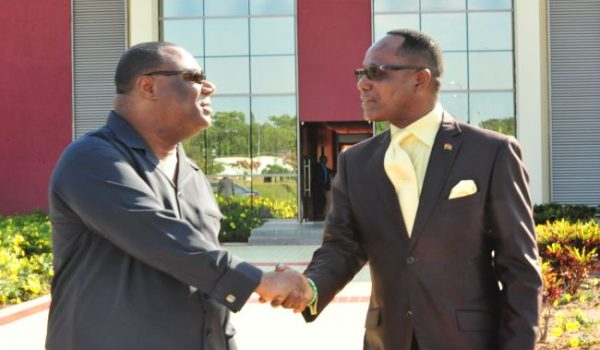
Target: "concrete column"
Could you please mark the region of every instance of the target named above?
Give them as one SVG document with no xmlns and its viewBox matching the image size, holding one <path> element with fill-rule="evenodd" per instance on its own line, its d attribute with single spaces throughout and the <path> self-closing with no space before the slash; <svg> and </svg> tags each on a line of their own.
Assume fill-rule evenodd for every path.
<svg viewBox="0 0 600 350">
<path fill-rule="evenodd" d="M 129 47 L 142 42 L 153 41 L 159 41 L 159 9 L 158 0 L 129 0 L 128 36 L 129 40 Z"/>
<path fill-rule="evenodd" d="M 548 202 L 550 198 L 549 125 L 548 68 L 547 54 L 548 50 L 546 0 L 516 0 L 514 4 L 515 62 L 516 90 L 516 110 L 517 138 L 522 146 L 524 159 L 530 176 L 530 187 L 533 200 L 536 204 Z"/>
</svg>

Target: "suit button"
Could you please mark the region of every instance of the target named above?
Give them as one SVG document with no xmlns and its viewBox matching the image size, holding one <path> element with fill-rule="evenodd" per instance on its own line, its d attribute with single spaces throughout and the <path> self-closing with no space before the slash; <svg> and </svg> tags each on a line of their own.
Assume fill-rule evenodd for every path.
<svg viewBox="0 0 600 350">
<path fill-rule="evenodd" d="M 407 264 L 410 265 L 414 264 L 417 260 L 417 259 L 411 256 L 407 258 L 406 261 Z"/>
<path fill-rule="evenodd" d="M 412 310 L 408 310 L 406 314 L 407 318 L 412 318 L 413 314 Z"/>
<path fill-rule="evenodd" d="M 205 330 L 207 331 L 205 333 L 207 337 L 210 337 L 212 334 L 213 333 L 209 330 Z"/>
</svg>

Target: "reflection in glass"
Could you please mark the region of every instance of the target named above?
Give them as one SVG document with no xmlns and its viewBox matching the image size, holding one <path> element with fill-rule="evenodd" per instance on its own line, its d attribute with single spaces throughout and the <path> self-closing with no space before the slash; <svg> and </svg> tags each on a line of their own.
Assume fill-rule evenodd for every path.
<svg viewBox="0 0 600 350">
<path fill-rule="evenodd" d="M 246 97 L 220 96 L 218 94 L 215 96 L 211 96 L 211 100 L 213 111 L 213 113 L 228 112 L 240 112 L 246 116 L 246 119 L 249 119 L 250 113 L 250 98 Z"/>
<path fill-rule="evenodd" d="M 247 57 L 230 57 L 228 58 L 206 58 L 205 61 L 206 66 L 205 70 L 210 81 L 216 85 L 217 89 L 217 94 L 237 93 L 241 93 L 245 94 L 249 93 L 249 65 Z"/>
<path fill-rule="evenodd" d="M 295 96 L 262 96 L 252 98 L 252 113 L 253 117 L 252 128 L 252 158 L 257 165 L 253 178 L 253 185 L 261 193 L 261 197 L 266 197 L 274 200 L 290 202 L 286 204 L 295 207 L 297 188 L 296 174 L 297 168 L 297 156 L 296 152 L 297 140 L 296 133 L 297 129 L 296 106 Z"/>
<path fill-rule="evenodd" d="M 468 113 L 467 92 L 449 92 L 441 91 L 440 96 L 441 103 L 445 110 L 449 112 L 455 119 L 460 120 L 464 122 L 468 122 Z"/>
<path fill-rule="evenodd" d="M 248 38 L 248 18 L 236 18 L 232 19 L 206 19 L 206 56 L 247 55 L 249 51 Z"/>
<path fill-rule="evenodd" d="M 239 157 L 249 157 L 249 133 L 250 129 L 248 116 L 239 111 L 226 111 L 213 114 L 213 124 L 206 132 L 208 149 L 210 154 L 216 157 L 215 162 L 220 163 L 221 167 L 215 167 L 215 171 L 221 168 L 225 168 L 231 174 L 235 172 L 233 168 L 237 165 L 229 163 L 237 161 Z M 241 173 L 245 173 L 246 168 L 240 165 L 240 169 L 236 169 Z"/>
<path fill-rule="evenodd" d="M 514 96 L 512 91 L 507 92 L 472 92 L 470 95 L 470 122 L 475 125 L 503 133 L 509 135 L 515 135 L 515 129 Z"/>
<path fill-rule="evenodd" d="M 421 10 L 423 11 L 452 10 L 464 10 L 466 6 L 466 0 L 421 0 Z"/>
<path fill-rule="evenodd" d="M 274 14 L 279 15 L 290 14 L 294 14 L 295 10 L 293 0 L 250 0 L 250 13 L 254 15 L 263 15 L 267 14 L 271 15 Z"/>
<path fill-rule="evenodd" d="M 163 0 L 162 3 L 163 4 L 162 11 L 163 17 L 186 16 L 203 16 L 203 0 Z"/>
<path fill-rule="evenodd" d="M 284 17 L 280 18 L 253 18 L 250 23 L 251 41 L 251 55 L 280 54 L 294 54 L 294 21 L 292 17 Z"/>
<path fill-rule="evenodd" d="M 380 15 L 375 15 L 374 22 L 374 41 L 376 41 L 383 37 L 389 31 L 397 29 L 406 28 L 412 29 L 419 30 L 419 14 L 382 14 Z"/>
<path fill-rule="evenodd" d="M 484 13 L 469 13 L 469 50 L 512 50 L 512 24 L 510 12 L 486 12 Z"/>
<path fill-rule="evenodd" d="M 291 115 L 287 113 L 277 115 L 275 114 L 266 117 L 264 121 L 254 120 L 253 125 L 253 156 L 264 156 L 279 157 L 276 161 L 279 165 L 288 164 L 292 160 L 288 158 L 292 152 L 295 156 L 296 140 L 297 120 L 295 115 Z M 291 164 L 288 170 L 293 170 Z"/>
<path fill-rule="evenodd" d="M 374 0 L 373 4 L 374 4 L 374 13 L 385 12 L 413 11 L 419 11 L 419 0 L 404 0 L 400 1 L 396 0 Z"/>
<path fill-rule="evenodd" d="M 251 57 L 251 76 L 252 74 L 251 88 L 253 94 L 262 93 L 295 93 L 296 88 L 295 75 L 295 65 L 294 56 L 279 56 L 275 57 Z"/>
<path fill-rule="evenodd" d="M 163 20 L 163 40 L 177 44 L 184 48 L 194 56 L 201 56 L 204 54 L 203 49 L 203 20 L 196 19 L 186 20 Z"/>
<path fill-rule="evenodd" d="M 227 167 L 222 158 L 231 153 L 242 153 L 247 152 L 248 148 L 242 145 L 248 142 L 249 97 L 211 97 L 213 108 L 213 125 L 208 129 L 188 140 L 184 141 L 183 145 L 188 156 L 196 162 L 201 169 L 208 175 L 221 174 Z M 231 146 L 223 147 L 219 147 L 217 144 L 227 138 L 232 138 Z"/>
<path fill-rule="evenodd" d="M 512 9 L 512 0 L 467 0 L 468 8 L 472 10 L 495 9 Z"/>
<path fill-rule="evenodd" d="M 252 98 L 252 109 L 253 121 L 261 124 L 269 121 L 271 116 L 279 116 L 286 115 L 294 117 L 296 116 L 296 97 L 292 95 L 293 96 L 260 96 Z"/>
<path fill-rule="evenodd" d="M 470 89 L 476 89 L 489 90 L 500 89 L 513 90 L 513 69 L 512 52 L 473 52 L 469 53 L 469 75 Z"/>
<path fill-rule="evenodd" d="M 421 23 L 422 27 L 422 31 L 433 37 L 444 51 L 451 50 L 466 50 L 466 17 L 465 13 L 451 13 L 449 14 L 423 14 Z"/>
<path fill-rule="evenodd" d="M 442 78 L 442 83 L 441 88 L 445 91 L 465 91 L 468 89 L 467 80 L 467 57 L 466 53 L 456 52 L 458 53 L 452 52 L 452 53 L 443 53 L 445 70 L 444 75 Z"/>
<path fill-rule="evenodd" d="M 205 8 L 206 16 L 220 16 L 227 15 L 225 16 L 242 15 L 248 15 L 248 0 L 205 0 Z"/>
</svg>

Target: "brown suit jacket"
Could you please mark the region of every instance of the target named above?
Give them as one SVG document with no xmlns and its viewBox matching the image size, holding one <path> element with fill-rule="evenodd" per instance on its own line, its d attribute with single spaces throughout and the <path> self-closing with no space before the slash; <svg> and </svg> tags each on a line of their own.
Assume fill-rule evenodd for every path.
<svg viewBox="0 0 600 350">
<path fill-rule="evenodd" d="M 425 178 L 412 236 L 408 237 L 394 188 L 384 171 L 383 160 L 390 141 L 389 131 L 354 146 L 339 156 L 338 173 L 333 184 L 333 206 L 327 218 L 322 245 L 315 253 L 305 274 L 316 282 L 319 293 L 318 311 L 322 310 L 368 261 L 372 280 L 371 300 L 366 318 L 364 349 L 409 350 L 413 332 L 422 350 L 447 350 L 534 349 L 541 301 L 542 280 L 539 267 L 527 174 L 522 163 L 519 145 L 512 138 L 456 121 L 446 113 L 434 143 Z M 477 193 L 466 197 L 448 200 L 450 191 L 459 181 L 473 179 L 477 186 Z M 308 322 L 316 318 L 305 311 L 304 316 Z"/>
</svg>

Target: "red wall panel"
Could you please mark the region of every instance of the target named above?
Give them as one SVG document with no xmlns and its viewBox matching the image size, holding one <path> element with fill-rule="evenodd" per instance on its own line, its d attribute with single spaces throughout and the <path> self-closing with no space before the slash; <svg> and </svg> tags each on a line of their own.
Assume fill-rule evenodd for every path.
<svg viewBox="0 0 600 350">
<path fill-rule="evenodd" d="M 371 0 L 297 0 L 297 23 L 299 88 L 299 117 L 301 121 L 350 121 L 363 120 L 353 70 L 361 65 L 366 49 L 371 45 Z"/>
<path fill-rule="evenodd" d="M 2 0 L 0 7 L 0 182 L 0 215 L 29 213 L 36 209 L 47 210 L 47 186 L 52 169 L 61 152 L 71 140 L 72 130 L 71 87 L 71 55 L 70 0 Z"/>
</svg>

